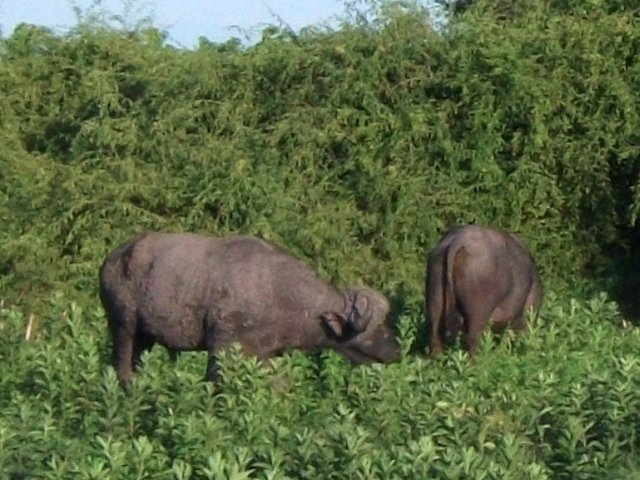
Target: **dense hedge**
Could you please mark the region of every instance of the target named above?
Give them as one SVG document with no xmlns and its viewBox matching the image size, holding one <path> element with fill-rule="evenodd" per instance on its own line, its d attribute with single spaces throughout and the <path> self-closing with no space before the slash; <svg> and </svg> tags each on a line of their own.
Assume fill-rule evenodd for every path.
<svg viewBox="0 0 640 480">
<path fill-rule="evenodd" d="M 361 281 L 385 287 L 386 293 L 417 302 L 422 292 L 424 255 L 450 223 L 474 221 L 512 228 L 526 237 L 549 282 L 601 267 L 628 244 L 628 230 L 637 210 L 640 68 L 637 56 L 640 34 L 638 9 L 603 10 L 593 1 L 576 13 L 534 0 L 507 20 L 488 7 L 492 2 L 478 2 L 441 31 L 433 30 L 425 9 L 382 6 L 376 19 L 347 21 L 336 30 L 313 28 L 297 33 L 270 27 L 256 45 L 244 48 L 236 41 L 216 45 L 204 40 L 195 51 L 172 48 L 153 27 L 131 32 L 84 25 L 64 35 L 25 24 L 1 42 L 0 81 L 0 219 L 0 271 L 2 287 L 29 299 L 52 287 L 94 292 L 96 267 L 108 249 L 143 228 L 221 233 L 242 231 L 263 235 L 306 257 L 332 279 L 341 282 Z"/>
</svg>

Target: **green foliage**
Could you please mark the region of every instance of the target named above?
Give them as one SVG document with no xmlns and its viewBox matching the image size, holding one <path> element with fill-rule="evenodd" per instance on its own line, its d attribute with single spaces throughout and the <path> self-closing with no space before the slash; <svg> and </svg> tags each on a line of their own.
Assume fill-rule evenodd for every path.
<svg viewBox="0 0 640 480">
<path fill-rule="evenodd" d="M 11 478 L 532 478 L 631 478 L 638 470 L 640 406 L 638 334 L 604 297 L 586 295 L 585 277 L 626 262 L 640 206 L 639 167 L 640 17 L 634 2 L 503 2 L 484 0 L 469 2 L 438 32 L 425 9 L 407 2 L 351 1 L 351 17 L 334 30 L 313 27 L 297 32 L 270 26 L 256 45 L 202 41 L 196 50 L 175 49 L 144 19 L 132 22 L 133 1 L 121 17 L 78 11 L 80 25 L 65 35 L 24 24 L 0 44 L 0 285 L 8 304 L 0 310 L 0 363 L 10 367 L 0 378 L 0 470 Z M 339 284 L 367 283 L 391 297 L 405 357 L 399 364 L 354 369 L 334 353 L 287 355 L 266 368 L 232 350 L 222 357 L 223 392 L 217 395 L 202 381 L 205 354 L 185 354 L 172 366 L 161 348 L 150 353 L 129 397 L 123 394 L 110 367 L 106 326 L 96 295 L 96 269 L 108 251 L 142 229 L 254 233 L 270 239 L 309 261 L 324 277 Z M 422 316 L 425 255 L 450 224 L 475 221 L 519 231 L 542 268 L 547 293 L 541 317 L 525 337 L 485 343 L 474 365 L 455 348 L 433 363 L 410 353 L 425 331 Z M 606 284 L 626 284 L 622 277 Z"/>
<path fill-rule="evenodd" d="M 0 470 L 10 478 L 106 478 L 115 479 L 170 478 L 292 478 L 485 478 L 489 479 L 632 478 L 638 467 L 640 411 L 640 362 L 637 355 L 639 329 L 623 325 L 615 305 L 602 296 L 585 302 L 551 296 L 526 337 L 507 336 L 499 344 L 487 337 L 474 364 L 459 350 L 450 350 L 435 362 L 407 353 L 400 363 L 353 368 L 333 351 L 310 355 L 295 352 L 262 365 L 232 349 L 221 357 L 221 392 L 215 395 L 212 385 L 202 381 L 206 362 L 205 353 L 183 353 L 174 365 L 161 347 L 146 354 L 129 396 L 124 394 L 108 361 L 106 334 L 97 334 L 94 325 L 104 322 L 98 307 L 86 309 L 60 295 L 50 298 L 47 316 L 34 320 L 29 341 L 23 340 L 28 318 L 20 309 L 6 304 L 0 312 L 0 362 L 10 366 L 0 378 Z M 413 325 L 421 311 L 415 310 L 400 319 L 400 342 L 406 346 L 415 342 Z"/>
</svg>

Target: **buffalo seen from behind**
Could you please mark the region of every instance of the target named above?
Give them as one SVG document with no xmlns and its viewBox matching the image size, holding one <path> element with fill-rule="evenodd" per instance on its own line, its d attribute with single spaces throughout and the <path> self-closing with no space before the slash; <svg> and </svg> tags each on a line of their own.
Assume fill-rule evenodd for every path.
<svg viewBox="0 0 640 480">
<path fill-rule="evenodd" d="M 399 359 L 400 351 L 391 329 L 385 324 L 390 305 L 383 295 L 367 287 L 351 288 L 341 291 L 317 276 L 309 266 L 271 243 L 251 236 L 216 237 L 185 233 L 148 232 L 135 237 L 109 254 L 99 271 L 99 292 L 107 317 L 113 343 L 112 360 L 120 382 L 125 388 L 129 385 L 142 353 L 157 343 L 165 346 L 173 354 L 180 351 L 208 351 L 207 379 L 216 381 L 216 353 L 235 342 L 239 343 L 243 352 L 265 360 L 291 349 L 333 348 L 357 364 L 372 362 L 390 362 Z"/>
<path fill-rule="evenodd" d="M 427 262 L 426 308 L 427 322 L 431 324 L 430 341 L 430 356 L 436 356 L 442 351 L 443 341 L 455 339 L 463 328 L 469 355 L 474 356 L 477 352 L 483 330 L 488 326 L 496 333 L 509 326 L 516 331 L 525 330 L 527 312 L 532 309 L 537 315 L 542 299 L 542 286 L 536 265 L 520 239 L 514 233 L 475 225 L 467 225 L 450 229 L 430 253 Z"/>
</svg>

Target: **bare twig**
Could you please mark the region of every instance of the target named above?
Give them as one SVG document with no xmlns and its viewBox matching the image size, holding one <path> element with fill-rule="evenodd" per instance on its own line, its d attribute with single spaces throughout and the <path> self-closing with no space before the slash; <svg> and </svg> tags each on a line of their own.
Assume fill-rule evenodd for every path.
<svg viewBox="0 0 640 480">
<path fill-rule="evenodd" d="M 29 341 L 31 336 L 33 324 L 35 319 L 35 315 L 31 314 L 30 313 L 27 326 L 25 334 L 25 341 Z"/>
</svg>

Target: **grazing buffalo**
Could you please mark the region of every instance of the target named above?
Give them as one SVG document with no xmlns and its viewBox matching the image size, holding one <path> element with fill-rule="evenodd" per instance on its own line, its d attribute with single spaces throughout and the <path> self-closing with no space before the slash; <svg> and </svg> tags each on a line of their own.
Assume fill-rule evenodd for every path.
<svg viewBox="0 0 640 480">
<path fill-rule="evenodd" d="M 518 332 L 526 328 L 526 315 L 528 310 L 538 311 L 542 298 L 542 286 L 537 268 L 532 258 L 519 238 L 510 232 L 473 225 L 451 228 L 429 255 L 427 265 L 427 284 L 426 293 L 428 318 L 431 323 L 431 336 L 430 343 L 431 357 L 441 353 L 443 339 L 454 339 L 463 327 L 466 338 L 467 347 L 470 357 L 476 354 L 483 329 L 489 324 L 494 332 L 499 332 L 509 325 Z"/>
<path fill-rule="evenodd" d="M 127 387 L 138 364 L 141 353 L 158 343 L 168 348 L 170 352 L 207 350 L 209 356 L 206 379 L 216 381 L 216 352 L 235 342 L 239 343 L 244 353 L 266 359 L 291 349 L 333 348 L 357 364 L 372 362 L 390 362 L 399 358 L 399 348 L 392 332 L 385 322 L 390 305 L 383 295 L 369 288 L 351 288 L 341 291 L 317 276 L 309 266 L 267 241 L 248 236 L 233 236 L 222 238 L 185 233 L 181 234 L 150 232 L 135 237 L 115 250 L 106 258 L 99 272 L 100 297 L 106 312 L 113 342 L 112 361 L 122 385 Z"/>
</svg>

